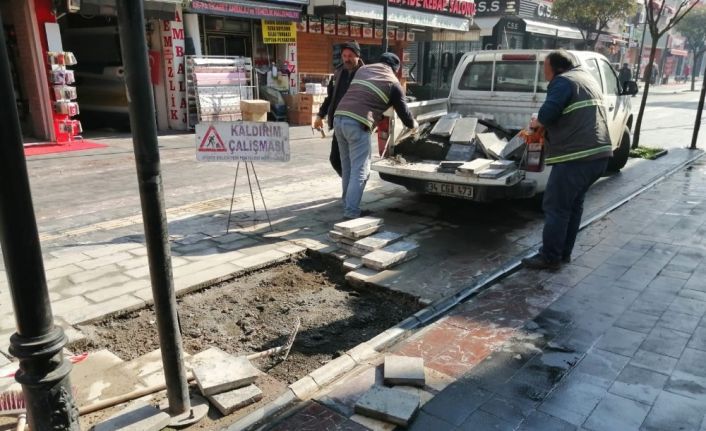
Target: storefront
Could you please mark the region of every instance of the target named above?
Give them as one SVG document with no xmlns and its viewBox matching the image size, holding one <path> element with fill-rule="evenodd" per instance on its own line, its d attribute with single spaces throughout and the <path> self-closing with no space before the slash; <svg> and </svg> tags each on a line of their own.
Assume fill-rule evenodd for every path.
<svg viewBox="0 0 706 431">
<path fill-rule="evenodd" d="M 407 87 L 407 94 L 421 100 L 448 95 L 451 74 L 461 55 L 470 50 L 479 48 L 479 32 L 471 28 L 470 21 L 475 11 L 474 3 L 465 1 L 433 2 L 391 0 L 388 12 L 388 40 L 389 50 L 396 53 L 402 61 L 400 81 Z M 355 39 L 361 46 L 363 61 L 367 63 L 376 61 L 382 53 L 383 25 L 383 1 L 361 1 L 357 0 L 337 1 L 314 0 L 310 9 L 313 13 L 305 17 L 299 22 L 297 52 L 301 84 L 309 82 L 325 85 L 336 67 L 340 64 L 340 43 Z"/>
<path fill-rule="evenodd" d="M 479 29 L 482 40 L 483 49 L 554 49 L 558 48 L 573 49 L 580 49 L 583 45 L 583 37 L 578 29 L 554 19 L 551 12 L 552 2 L 536 0 L 476 0 L 477 11 L 474 25 Z"/>
<path fill-rule="evenodd" d="M 303 8 L 309 0 L 288 0 L 287 2 L 267 1 L 232 0 L 228 1 L 190 1 L 188 11 L 197 15 L 200 46 L 200 51 L 195 53 L 210 56 L 239 56 L 251 58 L 256 73 L 255 78 L 259 87 L 287 93 L 296 91 L 296 31 L 294 25 L 287 24 L 300 22 Z"/>
</svg>

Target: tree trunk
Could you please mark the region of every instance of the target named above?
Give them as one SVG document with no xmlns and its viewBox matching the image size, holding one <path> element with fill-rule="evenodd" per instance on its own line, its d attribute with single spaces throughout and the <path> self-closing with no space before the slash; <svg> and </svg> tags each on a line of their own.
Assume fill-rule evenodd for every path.
<svg viewBox="0 0 706 431">
<path fill-rule="evenodd" d="M 702 114 L 704 106 L 704 101 L 706 97 L 706 78 L 702 82 L 702 88 L 699 101 L 693 134 L 690 149 L 697 149 L 696 143 L 697 145 L 698 136 L 701 123 Z M 693 86 L 693 80 L 692 83 Z"/>
<path fill-rule="evenodd" d="M 641 125 L 645 109 L 652 76 L 652 71 L 653 65 L 656 55 L 656 47 L 659 41 L 660 40 L 653 37 L 652 40 L 652 45 L 650 53 L 649 61 L 645 69 L 645 85 L 638 115 L 633 134 L 633 140 L 632 149 L 637 148 L 639 144 Z"/>
</svg>

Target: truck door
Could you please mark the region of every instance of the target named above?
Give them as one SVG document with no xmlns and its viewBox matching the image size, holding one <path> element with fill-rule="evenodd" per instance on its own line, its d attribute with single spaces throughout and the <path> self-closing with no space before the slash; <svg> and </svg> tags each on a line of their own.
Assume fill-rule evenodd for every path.
<svg viewBox="0 0 706 431">
<path fill-rule="evenodd" d="M 627 107 L 622 102 L 620 95 L 620 87 L 618 78 L 612 67 L 606 60 L 598 60 L 603 82 L 604 95 L 606 106 L 606 111 L 608 116 L 611 141 L 614 147 L 618 146 L 622 136 Z"/>
</svg>

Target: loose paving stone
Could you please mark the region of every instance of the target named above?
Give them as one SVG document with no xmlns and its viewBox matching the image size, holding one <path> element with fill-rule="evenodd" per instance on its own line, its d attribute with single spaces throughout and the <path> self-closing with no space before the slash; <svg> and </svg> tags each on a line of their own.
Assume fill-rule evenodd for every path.
<svg viewBox="0 0 706 431">
<path fill-rule="evenodd" d="M 360 268 L 360 269 L 346 273 L 345 278 L 347 282 L 355 286 L 363 286 L 367 283 L 369 279 L 379 274 L 379 272 L 368 268 Z"/>
<path fill-rule="evenodd" d="M 119 413 L 104 421 L 94 426 L 94 431 L 159 431 L 169 425 L 171 418 L 166 412 L 160 411 L 157 407 L 149 405 L 143 401 L 137 401 L 132 404 Z"/>
<path fill-rule="evenodd" d="M 343 266 L 344 270 L 349 271 L 351 271 L 359 269 L 363 267 L 362 259 L 358 257 L 352 257 L 347 259 L 343 262 Z"/>
<path fill-rule="evenodd" d="M 251 364 L 249 360 L 245 357 L 235 357 L 228 354 L 217 348 L 214 347 L 207 350 L 207 355 L 203 352 L 194 356 L 192 369 L 198 385 L 203 395 L 207 396 L 217 394 L 249 385 L 255 381 L 261 372 Z"/>
<path fill-rule="evenodd" d="M 384 383 L 391 385 L 406 385 L 423 387 L 425 384 L 425 376 L 424 359 L 417 357 L 413 357 L 394 355 L 386 355 L 384 362 Z"/>
<path fill-rule="evenodd" d="M 417 256 L 417 251 L 419 247 L 417 243 L 406 241 L 401 241 L 388 246 L 382 249 L 374 251 L 363 256 L 363 264 L 367 267 L 377 270 L 384 270 L 409 260 Z"/>
<path fill-rule="evenodd" d="M 608 394 L 599 404 L 590 416 L 584 425 L 585 428 L 596 431 L 615 430 L 637 430 L 640 426 L 650 410 L 650 406 L 635 401 L 610 394 Z"/>
<path fill-rule="evenodd" d="M 383 220 L 381 218 L 365 217 L 355 219 L 346 221 L 334 225 L 334 230 L 346 235 L 351 235 L 355 233 L 359 233 L 371 228 L 380 226 L 383 224 Z"/>
<path fill-rule="evenodd" d="M 262 399 L 263 395 L 262 391 L 252 383 L 251 385 L 240 388 L 234 390 L 211 395 L 207 397 L 223 415 L 228 415 L 236 410 L 259 401 Z"/>
<path fill-rule="evenodd" d="M 403 391 L 378 386 L 374 386 L 359 399 L 355 406 L 355 411 L 360 414 L 406 427 L 417 412 L 420 406 L 420 399 L 418 395 L 414 395 Z"/>
<path fill-rule="evenodd" d="M 334 230 L 330 230 L 328 234 L 329 238 L 334 241 L 338 243 L 344 244 L 349 246 L 353 246 L 355 244 L 356 240 L 351 238 L 349 238 L 342 233 Z"/>
<path fill-rule="evenodd" d="M 384 232 L 379 232 L 366 238 L 356 241 L 354 245 L 355 247 L 367 252 L 371 252 L 385 247 L 402 238 L 401 234 L 395 232 L 383 231 Z"/>
<path fill-rule="evenodd" d="M 631 365 L 628 365 L 621 373 L 611 387 L 609 391 L 614 394 L 643 403 L 652 405 L 661 391 L 668 378 L 667 375 Z"/>
<path fill-rule="evenodd" d="M 362 258 L 367 252 L 364 251 L 351 245 L 348 245 L 343 243 L 339 243 L 337 244 L 341 251 L 342 251 L 348 256 L 357 257 L 362 259 Z"/>
</svg>

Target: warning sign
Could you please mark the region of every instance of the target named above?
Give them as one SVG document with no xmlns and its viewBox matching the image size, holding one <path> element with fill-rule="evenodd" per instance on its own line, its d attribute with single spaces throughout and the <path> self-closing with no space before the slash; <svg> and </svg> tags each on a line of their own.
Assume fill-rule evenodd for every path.
<svg viewBox="0 0 706 431">
<path fill-rule="evenodd" d="M 290 158 L 289 133 L 289 125 L 285 122 L 207 122 L 197 124 L 195 128 L 197 160 L 210 162 L 239 161 L 257 161 L 288 162 Z"/>
<path fill-rule="evenodd" d="M 214 127 L 210 126 L 205 134 L 201 140 L 198 150 L 200 152 L 227 152 L 224 144 L 220 136 Z"/>
<path fill-rule="evenodd" d="M 296 43 L 296 22 L 287 22 L 262 20 L 262 33 L 264 44 Z"/>
</svg>

